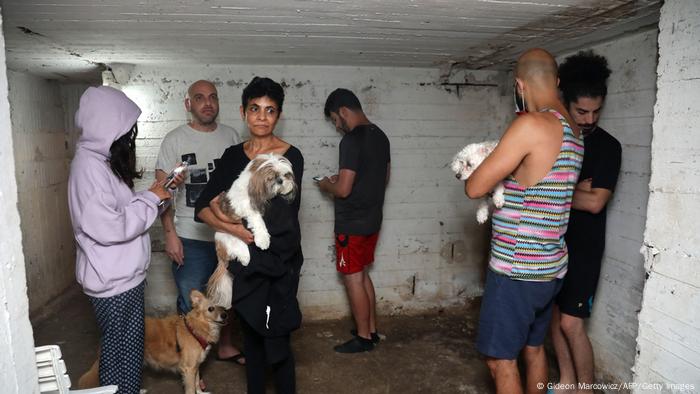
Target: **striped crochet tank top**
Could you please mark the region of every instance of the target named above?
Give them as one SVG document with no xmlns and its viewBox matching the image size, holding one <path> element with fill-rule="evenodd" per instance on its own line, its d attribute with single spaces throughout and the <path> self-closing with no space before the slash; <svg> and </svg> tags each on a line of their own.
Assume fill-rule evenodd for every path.
<svg viewBox="0 0 700 394">
<path fill-rule="evenodd" d="M 505 188 L 505 203 L 503 207 L 495 210 L 492 219 L 492 229 L 491 252 L 489 265 L 491 270 L 516 280 L 537 281 L 548 281 L 565 276 L 567 268 L 568 254 L 564 238 L 567 228 L 572 199 L 581 168 L 584 149 L 582 138 L 576 136 L 565 118 L 555 110 L 547 109 L 559 119 L 563 127 L 563 138 L 560 152 L 549 173 L 536 184 L 529 187 L 523 187 L 511 175 L 503 181 Z"/>
</svg>

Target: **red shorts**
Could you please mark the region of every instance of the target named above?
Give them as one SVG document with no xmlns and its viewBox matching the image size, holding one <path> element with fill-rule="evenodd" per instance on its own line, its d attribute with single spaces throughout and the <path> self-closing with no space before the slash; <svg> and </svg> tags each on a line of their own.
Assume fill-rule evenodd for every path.
<svg viewBox="0 0 700 394">
<path fill-rule="evenodd" d="M 351 274 L 363 271 L 363 269 L 374 261 L 374 254 L 379 234 L 379 232 L 371 235 L 358 235 L 336 234 L 335 239 L 336 257 L 337 261 L 336 266 L 337 271 L 343 274 Z"/>
</svg>

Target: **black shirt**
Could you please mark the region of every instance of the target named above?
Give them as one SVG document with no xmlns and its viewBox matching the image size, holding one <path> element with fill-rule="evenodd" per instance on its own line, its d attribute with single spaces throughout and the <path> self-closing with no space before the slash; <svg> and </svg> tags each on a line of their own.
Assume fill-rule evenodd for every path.
<svg viewBox="0 0 700 394">
<path fill-rule="evenodd" d="M 237 261 L 232 261 L 228 269 L 234 274 L 233 295 L 233 305 L 238 314 L 261 335 L 268 337 L 277 337 L 284 336 L 300 326 L 301 314 L 296 297 L 303 258 L 300 240 L 301 236 L 298 217 L 304 162 L 301 152 L 295 146 L 291 146 L 283 156 L 290 160 L 298 189 L 295 199 L 290 205 L 281 196 L 271 200 L 264 214 L 265 223 L 271 238 L 270 248 L 262 250 L 253 244 L 249 245 L 251 259 L 249 265 L 244 267 Z M 245 153 L 242 143 L 228 148 L 216 163 L 216 167 L 195 205 L 195 219 L 200 210 L 209 206 L 209 202 L 221 192 L 229 189 L 250 160 Z M 267 306 L 271 307 L 268 318 L 266 311 Z"/>
<path fill-rule="evenodd" d="M 617 182 L 621 164 L 621 145 L 618 140 L 603 129 L 599 127 L 590 134 L 584 137 L 584 157 L 578 182 L 588 179 L 592 179 L 592 188 L 602 188 L 614 191 Z M 605 243 L 606 215 L 606 207 L 596 214 L 571 208 L 568 229 L 565 238 L 570 252 L 577 253 L 582 250 L 598 254 L 602 253 Z"/>
<path fill-rule="evenodd" d="M 378 127 L 372 124 L 356 126 L 352 131 L 344 135 L 340 143 L 339 169 L 347 169 L 355 172 L 355 177 L 351 192 L 346 198 L 335 198 L 335 232 L 344 234 L 361 235 L 370 235 L 379 231 L 382 221 L 382 211 L 385 195 L 388 166 L 390 162 L 390 142 L 384 132 Z"/>
</svg>

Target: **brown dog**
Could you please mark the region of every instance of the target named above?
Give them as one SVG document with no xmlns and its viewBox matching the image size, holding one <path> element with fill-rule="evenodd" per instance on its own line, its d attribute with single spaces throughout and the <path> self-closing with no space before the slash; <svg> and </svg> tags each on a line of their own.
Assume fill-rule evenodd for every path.
<svg viewBox="0 0 700 394">
<path fill-rule="evenodd" d="M 206 357 L 212 345 L 218 341 L 221 328 L 226 323 L 227 313 L 223 307 L 213 305 L 202 293 L 193 289 L 190 294 L 193 309 L 185 316 L 172 315 L 164 318 L 155 318 L 145 317 L 145 340 L 144 363 L 150 367 L 155 369 L 172 371 L 181 374 L 186 394 L 202 393 L 199 387 L 200 376 L 199 367 Z M 99 386 L 99 356 L 90 369 L 79 380 L 79 388 L 89 388 Z"/>
</svg>

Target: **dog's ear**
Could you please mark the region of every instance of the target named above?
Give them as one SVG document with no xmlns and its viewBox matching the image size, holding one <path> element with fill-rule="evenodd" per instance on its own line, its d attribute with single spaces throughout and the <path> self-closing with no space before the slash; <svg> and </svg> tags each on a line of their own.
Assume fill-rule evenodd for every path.
<svg viewBox="0 0 700 394">
<path fill-rule="evenodd" d="M 205 298 L 204 294 L 199 291 L 195 289 L 192 289 L 190 293 L 190 298 L 193 309 L 195 309 Z"/>
<path fill-rule="evenodd" d="M 298 187 L 295 181 L 295 180 L 294 176 L 292 172 L 288 172 L 290 173 L 285 173 L 283 176 L 284 180 L 287 184 L 291 183 L 291 190 L 290 190 L 285 194 L 281 196 L 288 202 L 292 202 L 295 199 L 298 192 Z"/>
<path fill-rule="evenodd" d="M 266 160 L 266 158 L 262 155 L 258 155 L 250 162 L 249 166 L 249 170 L 251 173 L 255 173 L 262 165 Z"/>
<path fill-rule="evenodd" d="M 251 176 L 248 187 L 248 192 L 251 203 L 255 210 L 262 213 L 268 200 L 272 197 L 271 192 L 271 187 L 270 182 L 273 182 L 276 174 L 272 166 L 268 166 L 262 167 L 258 166 L 257 170 L 252 173 Z M 272 181 L 268 179 L 272 177 Z"/>
</svg>

